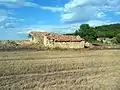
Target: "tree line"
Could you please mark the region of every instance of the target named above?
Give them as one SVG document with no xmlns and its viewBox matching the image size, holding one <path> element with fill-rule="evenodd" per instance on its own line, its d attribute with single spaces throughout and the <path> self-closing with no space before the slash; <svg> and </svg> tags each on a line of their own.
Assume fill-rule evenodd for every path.
<svg viewBox="0 0 120 90">
<path fill-rule="evenodd" d="M 113 38 L 115 37 L 118 42 L 120 43 L 120 24 L 115 24 L 105 25 L 93 27 L 90 27 L 89 24 L 84 24 L 80 25 L 80 27 L 73 33 L 71 34 L 75 35 L 79 35 L 87 41 L 91 42 L 96 40 L 98 37 L 102 37 Z"/>
</svg>

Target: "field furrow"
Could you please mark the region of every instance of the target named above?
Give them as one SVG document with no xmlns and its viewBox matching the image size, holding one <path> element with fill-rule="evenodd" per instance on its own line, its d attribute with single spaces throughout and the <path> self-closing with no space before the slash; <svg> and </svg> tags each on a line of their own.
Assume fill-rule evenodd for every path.
<svg viewBox="0 0 120 90">
<path fill-rule="evenodd" d="M 0 90 L 119 90 L 120 88 L 120 54 L 119 50 L 93 50 L 91 51 L 53 51 L 33 52 L 0 52 Z"/>
</svg>

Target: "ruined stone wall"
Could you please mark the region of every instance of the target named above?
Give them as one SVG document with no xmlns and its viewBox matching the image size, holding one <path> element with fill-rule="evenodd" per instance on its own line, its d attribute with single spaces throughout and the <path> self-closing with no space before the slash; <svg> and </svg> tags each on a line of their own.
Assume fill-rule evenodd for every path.
<svg viewBox="0 0 120 90">
<path fill-rule="evenodd" d="M 67 48 L 84 48 L 84 41 L 80 41 L 82 42 L 55 42 L 55 43 L 54 47 Z"/>
<path fill-rule="evenodd" d="M 53 42 L 48 40 L 48 42 L 47 46 L 53 48 L 57 47 L 62 48 L 76 48 L 74 49 L 80 48 L 84 48 L 85 42 L 86 41 L 76 42 Z"/>
<path fill-rule="evenodd" d="M 30 42 L 31 41 L 35 43 L 39 43 L 40 45 L 44 45 L 45 47 L 56 48 L 56 47 L 63 48 L 76 48 L 74 49 L 80 48 L 84 48 L 85 42 L 86 41 L 76 42 L 56 42 L 52 39 L 48 39 L 45 35 L 44 37 L 34 37 L 30 38 Z"/>
<path fill-rule="evenodd" d="M 38 42 L 40 45 L 44 45 L 44 38 L 42 37 L 35 37 L 31 36 L 30 38 L 29 36 L 29 40 L 32 42 L 37 44 Z"/>
</svg>

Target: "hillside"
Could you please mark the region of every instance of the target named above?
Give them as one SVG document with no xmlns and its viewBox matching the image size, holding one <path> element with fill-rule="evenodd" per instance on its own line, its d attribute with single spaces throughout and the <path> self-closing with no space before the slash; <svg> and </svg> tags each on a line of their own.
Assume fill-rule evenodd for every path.
<svg viewBox="0 0 120 90">
<path fill-rule="evenodd" d="M 100 37 L 111 37 L 109 38 L 115 37 L 119 32 L 120 34 L 120 24 L 111 24 L 109 25 L 104 25 L 95 27 L 96 33 L 97 31 L 97 36 Z"/>
</svg>

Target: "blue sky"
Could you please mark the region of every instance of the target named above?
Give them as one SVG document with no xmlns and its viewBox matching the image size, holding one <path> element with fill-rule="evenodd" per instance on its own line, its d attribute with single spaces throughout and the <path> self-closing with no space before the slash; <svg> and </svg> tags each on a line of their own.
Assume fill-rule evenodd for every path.
<svg viewBox="0 0 120 90">
<path fill-rule="evenodd" d="M 78 28 L 80 24 L 87 23 L 91 25 L 92 26 L 105 25 L 103 24 L 119 23 L 120 21 L 120 0 L 0 0 L 0 40 L 16 40 L 27 39 L 27 34 L 32 31 L 42 31 L 60 33 L 69 33 L 73 32 Z"/>
</svg>

